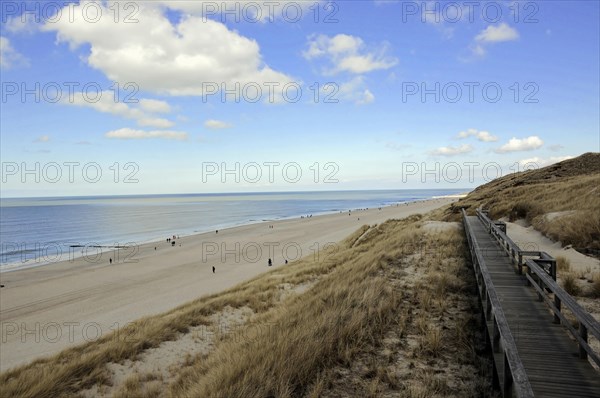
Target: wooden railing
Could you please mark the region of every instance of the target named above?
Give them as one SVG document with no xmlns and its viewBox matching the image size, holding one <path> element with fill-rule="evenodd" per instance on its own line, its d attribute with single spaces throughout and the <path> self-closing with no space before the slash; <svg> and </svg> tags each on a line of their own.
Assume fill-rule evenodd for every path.
<svg viewBox="0 0 600 398">
<path fill-rule="evenodd" d="M 507 235 L 498 222 L 492 222 L 484 211 L 477 209 L 477 215 L 486 227 L 508 254 L 512 262 L 516 265 L 518 274 L 523 274 L 523 266 L 527 267 L 526 277 L 528 285 L 532 285 L 538 294 L 538 299 L 545 302 L 554 314 L 554 323 L 561 323 L 566 327 L 578 343 L 579 347 L 579 356 L 584 359 L 589 358 L 600 367 L 600 355 L 592 349 L 588 342 L 589 333 L 600 341 L 600 323 L 581 307 L 574 298 L 558 285 L 556 281 L 556 260 L 547 253 L 538 251 L 522 251 Z M 578 328 L 575 328 L 562 312 L 563 305 L 569 309 L 577 320 Z M 523 257 L 539 257 L 537 258 L 529 258 L 523 263 Z"/>
<path fill-rule="evenodd" d="M 472 258 L 473 265 L 479 289 L 479 293 L 483 308 L 486 325 L 489 320 L 493 328 L 487 332 L 494 353 L 502 353 L 503 378 L 501 388 L 504 397 L 511 397 L 514 391 L 517 397 L 534 397 L 533 392 L 522 362 L 519 356 L 516 344 L 509 327 L 508 322 L 503 311 L 492 281 L 491 276 L 483 258 L 482 252 L 475 238 L 472 228 L 464 210 L 462 208 L 464 226 Z M 494 376 L 498 374 L 497 369 Z"/>
<path fill-rule="evenodd" d="M 525 264 L 523 261 L 523 257 L 538 257 L 540 266 L 556 281 L 556 260 L 551 256 L 545 252 L 541 251 L 529 251 L 521 250 L 517 244 L 506 234 L 506 225 L 504 222 L 496 221 L 492 221 L 488 216 L 484 210 L 477 209 L 476 214 L 483 223 L 491 234 L 498 242 L 508 254 L 511 261 L 516 267 L 518 273 L 523 275 L 523 267 Z"/>
</svg>

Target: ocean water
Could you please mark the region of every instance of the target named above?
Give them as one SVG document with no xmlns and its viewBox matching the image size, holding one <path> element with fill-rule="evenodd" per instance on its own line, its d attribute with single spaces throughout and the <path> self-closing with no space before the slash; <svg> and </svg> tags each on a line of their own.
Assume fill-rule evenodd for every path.
<svg viewBox="0 0 600 398">
<path fill-rule="evenodd" d="M 450 190 L 400 190 L 258 193 L 157 195 L 75 197 L 25 198 L 0 198 L 0 272 L 45 264 L 77 257 L 86 248 L 101 250 L 161 240 L 173 235 L 184 236 L 258 222 L 366 208 L 373 208 L 465 192 L 465 188 Z"/>
</svg>

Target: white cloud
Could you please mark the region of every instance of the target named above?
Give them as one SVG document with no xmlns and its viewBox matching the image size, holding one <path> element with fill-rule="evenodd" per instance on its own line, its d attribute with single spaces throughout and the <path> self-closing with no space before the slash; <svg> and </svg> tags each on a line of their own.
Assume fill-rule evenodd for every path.
<svg viewBox="0 0 600 398">
<path fill-rule="evenodd" d="M 27 66 L 29 65 L 28 59 L 14 49 L 11 44 L 9 39 L 3 36 L 0 36 L 0 68 L 5 69 L 9 69 L 14 67 Z"/>
<path fill-rule="evenodd" d="M 186 132 L 163 130 L 148 131 L 142 130 L 138 130 L 127 128 L 124 128 L 116 130 L 110 131 L 105 134 L 105 137 L 109 138 L 120 139 L 156 139 L 183 140 L 187 140 L 188 136 Z"/>
<path fill-rule="evenodd" d="M 199 16 L 186 14 L 177 22 L 173 22 L 165 15 L 164 4 L 160 7 L 150 2 L 136 3 L 139 9 L 136 15 L 137 23 L 114 23 L 114 12 L 105 8 L 99 21 L 92 24 L 85 21 L 82 16 L 82 9 L 87 2 L 83 1 L 72 10 L 73 21 L 63 18 L 56 23 L 46 24 L 42 30 L 57 32 L 57 42 L 68 43 L 72 49 L 89 44 L 89 56 L 85 59 L 90 66 L 103 72 L 110 80 L 122 83 L 135 82 L 141 90 L 174 95 L 205 95 L 215 86 L 231 88 L 237 84 L 257 83 L 264 86 L 264 95 L 268 94 L 266 83 L 278 83 L 279 90 L 287 83 L 292 82 L 292 78 L 269 67 L 263 61 L 258 43 L 228 28 L 225 24 Z M 178 2 L 179 7 L 184 8 L 188 2 Z M 169 8 L 176 7 L 169 2 Z"/>
<path fill-rule="evenodd" d="M 43 136 L 40 136 L 33 141 L 36 143 L 41 143 L 50 141 L 50 136 L 46 135 L 41 135 Z"/>
<path fill-rule="evenodd" d="M 447 7 L 436 1 L 430 1 L 421 3 L 421 21 L 430 24 L 440 31 L 445 39 L 449 39 L 453 37 L 455 29 L 454 27 L 455 23 L 460 21 L 469 16 L 469 8 L 464 7 L 458 3 L 452 3 L 452 7 Z"/>
<path fill-rule="evenodd" d="M 502 23 L 496 26 L 490 25 L 485 29 L 480 32 L 475 38 L 476 42 L 487 43 L 493 43 L 498 42 L 513 41 L 519 39 L 519 34 L 516 29 L 510 27 L 507 23 Z"/>
<path fill-rule="evenodd" d="M 495 136 L 491 135 L 489 132 L 485 131 L 480 131 L 476 129 L 467 129 L 469 130 L 459 132 L 459 133 L 456 138 L 463 139 L 472 136 L 476 137 L 479 141 L 486 142 L 494 142 L 498 140 L 499 139 Z"/>
<path fill-rule="evenodd" d="M 138 125 L 146 127 L 165 128 L 169 128 L 175 125 L 175 123 L 167 119 L 161 118 L 154 118 L 151 117 L 147 118 L 142 118 L 137 120 Z"/>
<path fill-rule="evenodd" d="M 343 83 L 339 86 L 339 91 L 332 98 L 339 98 L 345 101 L 353 102 L 358 105 L 365 105 L 374 102 L 375 97 L 367 87 L 362 76 L 357 76 L 347 82 Z M 331 91 L 324 90 L 326 94 L 332 94 Z"/>
<path fill-rule="evenodd" d="M 141 99 L 139 102 L 140 108 L 148 112 L 153 113 L 171 113 L 171 107 L 167 102 L 158 100 L 150 99 Z"/>
<path fill-rule="evenodd" d="M 522 139 L 518 139 L 514 137 L 510 139 L 510 141 L 494 151 L 497 153 L 501 153 L 521 151 L 527 151 L 537 149 L 543 146 L 543 141 L 537 136 L 532 136 Z"/>
<path fill-rule="evenodd" d="M 366 104 L 368 104 L 374 102 L 375 98 L 375 96 L 367 89 L 366 88 L 362 95 L 362 97 L 357 103 L 361 105 Z"/>
<path fill-rule="evenodd" d="M 473 151 L 474 149 L 470 144 L 466 144 L 458 147 L 449 146 L 445 147 L 439 147 L 429 153 L 435 156 L 454 156 L 468 153 Z"/>
<path fill-rule="evenodd" d="M 316 4 L 324 0 L 309 1 L 287 0 L 270 1 L 238 0 L 234 2 L 228 2 L 209 0 L 196 0 L 192 1 L 186 0 L 163 0 L 151 2 L 173 10 L 183 11 L 187 14 L 196 15 L 202 15 L 208 18 L 224 22 L 247 22 L 251 23 L 273 21 L 282 19 L 289 23 L 301 20 L 304 17 L 312 17 L 314 14 L 313 8 Z"/>
<path fill-rule="evenodd" d="M 308 49 L 302 53 L 307 60 L 324 57 L 334 66 L 324 69 L 324 74 L 337 74 L 342 72 L 346 72 L 356 74 L 362 74 L 377 70 L 383 70 L 388 69 L 394 66 L 398 63 L 398 59 L 387 55 L 388 46 L 384 44 L 377 49 L 369 49 L 361 38 L 354 36 L 344 34 L 340 34 L 331 37 L 322 34 L 318 35 L 311 35 L 308 39 Z"/>
<path fill-rule="evenodd" d="M 213 129 L 224 129 L 232 127 L 232 125 L 226 122 L 212 119 L 205 121 L 204 125 L 206 128 Z"/>
<path fill-rule="evenodd" d="M 526 169 L 535 169 L 548 166 L 562 161 L 574 158 L 574 156 L 561 156 L 559 157 L 552 157 L 544 159 L 539 157 L 534 157 L 526 159 L 520 160 L 519 163 L 520 166 Z"/>
<path fill-rule="evenodd" d="M 64 104 L 73 105 L 91 108 L 103 113 L 107 113 L 126 118 L 136 120 L 138 125 L 159 128 L 171 128 L 175 123 L 167 119 L 154 117 L 151 112 L 147 112 L 141 109 L 164 112 L 170 109 L 169 105 L 166 102 L 148 99 L 141 99 L 139 103 L 139 107 L 132 107 L 127 104 L 120 102 L 115 102 L 114 93 L 110 91 L 103 91 L 98 96 L 99 100 L 95 102 L 87 101 L 83 95 L 74 95 L 72 103 L 66 96 L 62 103 Z"/>
<path fill-rule="evenodd" d="M 6 30 L 7 31 L 14 34 L 25 33 L 30 34 L 34 33 L 39 30 L 41 23 L 42 18 L 40 18 L 38 14 L 37 16 L 33 13 L 22 13 L 21 15 L 7 18 L 5 26 Z M 52 15 L 44 15 L 49 19 L 53 17 Z M 56 8 L 54 7 L 48 7 L 51 8 Z M 56 5 L 58 6 L 58 2 Z"/>
<path fill-rule="evenodd" d="M 469 47 L 473 56 L 482 57 L 487 53 L 487 46 L 496 43 L 518 40 L 520 38 L 518 31 L 505 23 L 500 23 L 498 26 L 490 25 L 479 33 L 475 38 L 473 42 Z"/>
</svg>

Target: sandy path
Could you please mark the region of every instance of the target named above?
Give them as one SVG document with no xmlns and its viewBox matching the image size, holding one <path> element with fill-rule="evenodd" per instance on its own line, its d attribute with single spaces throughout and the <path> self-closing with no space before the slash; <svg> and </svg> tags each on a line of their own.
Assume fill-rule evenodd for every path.
<svg viewBox="0 0 600 398">
<path fill-rule="evenodd" d="M 519 223 L 513 223 L 505 221 L 507 225 L 507 232 L 509 237 L 523 250 L 540 251 L 544 251 L 554 257 L 562 256 L 569 260 L 571 266 L 574 271 L 590 273 L 595 273 L 600 272 L 600 261 L 592 257 L 583 254 L 569 247 L 562 247 L 561 243 L 552 241 L 531 226 L 520 225 Z"/>
<path fill-rule="evenodd" d="M 30 269 L 0 274 L 0 281 L 7 286 L 0 290 L 0 315 L 1 331 L 0 354 L 0 372 L 28 362 L 38 357 L 54 354 L 71 345 L 94 339 L 143 316 L 160 313 L 204 295 L 222 291 L 268 270 L 267 259 L 272 256 L 274 267 L 284 266 L 284 255 L 291 260 L 315 253 L 317 248 L 331 242 L 338 242 L 365 224 L 380 223 L 390 218 L 399 218 L 418 213 L 424 213 L 456 200 L 455 198 L 445 198 L 397 206 L 334 214 L 316 217 L 256 224 L 185 237 L 177 241 L 175 248 L 165 242 L 142 245 L 132 258 L 136 262 L 124 262 L 122 256 L 110 266 L 107 259 L 115 254 L 103 254 L 101 262 L 91 263 L 83 258 Z M 216 267 L 216 273 L 212 273 L 212 266 Z"/>
</svg>

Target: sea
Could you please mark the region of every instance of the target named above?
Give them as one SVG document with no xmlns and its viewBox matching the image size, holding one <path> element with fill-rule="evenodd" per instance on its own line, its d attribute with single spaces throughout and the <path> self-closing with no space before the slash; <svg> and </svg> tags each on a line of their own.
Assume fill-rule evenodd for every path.
<svg viewBox="0 0 600 398">
<path fill-rule="evenodd" d="M 304 192 L 140 195 L 19 198 L 0 198 L 0 273 L 52 263 L 77 257 L 90 248 L 102 250 L 163 240 L 174 235 L 180 237 L 248 224 L 359 209 L 375 208 L 457 194 L 469 189 L 407 189 L 395 190 Z"/>
</svg>

